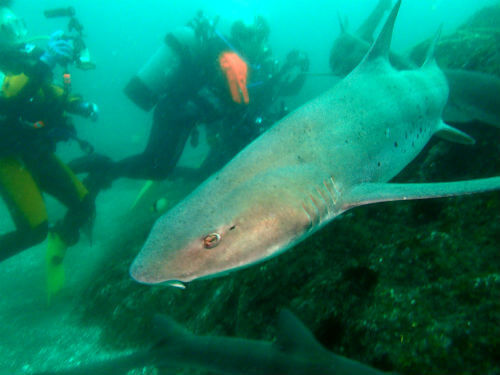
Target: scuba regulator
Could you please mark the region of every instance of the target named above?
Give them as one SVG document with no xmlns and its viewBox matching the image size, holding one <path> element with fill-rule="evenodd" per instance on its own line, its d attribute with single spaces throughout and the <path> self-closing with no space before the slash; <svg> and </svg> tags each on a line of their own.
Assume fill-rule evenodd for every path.
<svg viewBox="0 0 500 375">
<path fill-rule="evenodd" d="M 45 18 L 56 18 L 67 17 L 69 18 L 68 27 L 69 34 L 63 37 L 68 40 L 73 44 L 74 54 L 73 62 L 78 69 L 87 70 L 95 69 L 96 65 L 90 59 L 89 51 L 83 39 L 83 25 L 78 21 L 74 7 L 70 6 L 70 7 L 50 9 L 44 11 Z"/>
</svg>

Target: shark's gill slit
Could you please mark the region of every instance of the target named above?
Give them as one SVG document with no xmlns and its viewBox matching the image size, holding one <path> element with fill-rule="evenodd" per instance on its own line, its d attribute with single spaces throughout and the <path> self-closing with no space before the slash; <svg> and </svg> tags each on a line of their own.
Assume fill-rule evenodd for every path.
<svg viewBox="0 0 500 375">
<path fill-rule="evenodd" d="M 331 208 L 329 204 L 329 201 L 326 196 L 324 192 L 321 187 L 322 186 L 316 186 L 315 189 L 319 195 L 323 200 L 325 203 L 326 212 L 326 216 L 329 216 L 331 211 Z"/>
<path fill-rule="evenodd" d="M 317 223 L 321 222 L 322 218 L 322 207 L 316 198 L 314 197 L 313 192 L 312 192 L 308 194 L 313 204 L 313 206 L 317 212 L 316 219 L 317 217 Z"/>
<path fill-rule="evenodd" d="M 323 179 L 323 184 L 325 187 L 328 194 L 329 192 L 329 196 L 331 200 L 331 201 L 333 204 L 334 207 L 335 205 L 337 200 L 336 200 L 334 191 L 333 191 L 332 187 L 329 186 L 328 181 L 326 178 L 324 181 Z"/>
<path fill-rule="evenodd" d="M 328 180 L 326 181 L 330 181 L 332 188 L 333 188 L 332 193 L 332 198 L 335 204 L 336 204 L 340 195 L 340 192 L 338 188 L 337 189 L 337 185 L 333 176 L 330 176 Z"/>
<path fill-rule="evenodd" d="M 302 204 L 309 218 L 311 223 L 311 227 L 313 227 L 319 223 L 320 221 L 320 213 L 317 206 L 316 206 L 312 197 L 310 194 L 306 194 L 306 196 Z"/>
<path fill-rule="evenodd" d="M 309 230 L 313 227 L 313 221 L 312 217 L 307 208 L 305 203 L 302 203 L 302 208 L 303 208 L 305 213 L 308 219 L 309 225 L 308 231 Z"/>
</svg>

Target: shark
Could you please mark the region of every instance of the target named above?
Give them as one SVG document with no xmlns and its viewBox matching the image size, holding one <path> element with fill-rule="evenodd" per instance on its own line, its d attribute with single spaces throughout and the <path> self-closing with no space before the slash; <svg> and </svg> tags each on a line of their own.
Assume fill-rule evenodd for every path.
<svg viewBox="0 0 500 375">
<path fill-rule="evenodd" d="M 387 373 L 350 359 L 330 352 L 319 343 L 311 332 L 295 315 L 285 308 L 279 313 L 277 338 L 274 342 L 219 336 L 195 335 L 171 318 L 164 315 L 155 315 L 153 324 L 156 334 L 161 340 L 151 348 L 113 359 L 57 371 L 36 373 L 32 375 L 124 375 L 132 369 L 154 366 L 164 369 L 186 368 L 206 370 L 217 374 L 240 375 L 274 375 L 278 374 L 297 375 L 381 375 Z"/>
<path fill-rule="evenodd" d="M 461 123 L 467 123 L 477 121 L 500 128 L 500 78 L 496 75 L 461 69 L 441 69 L 447 79 L 449 87 L 449 97 L 444 109 L 443 118 L 444 122 Z M 358 29 L 353 32 L 349 32 L 346 22 L 339 17 L 340 34 L 333 43 L 330 54 L 330 66 L 333 74 L 342 77 L 350 73 L 361 61 L 369 49 L 373 34 L 380 23 L 391 1 L 387 0 L 380 0 L 373 10 L 363 22 Z M 389 58 L 393 66 L 399 69 L 415 69 L 416 65 L 410 58 L 390 51 Z"/>
<path fill-rule="evenodd" d="M 444 123 L 441 115 L 448 98 L 448 82 L 433 57 L 437 36 L 429 49 L 426 61 L 419 69 L 399 70 L 390 65 L 389 54 L 394 25 L 402 1 L 398 1 L 393 7 L 378 36 L 361 62 L 351 73 L 330 89 L 297 109 L 279 121 L 240 152 L 225 166 L 206 180 L 183 200 L 156 221 L 144 245 L 130 266 L 130 277 L 143 284 L 164 284 L 182 287 L 193 280 L 222 275 L 274 257 L 291 248 L 346 211 L 355 207 L 387 201 L 434 198 L 491 191 L 500 189 L 500 177 L 450 182 L 426 183 L 390 183 L 391 179 L 415 158 L 433 136 L 467 144 L 475 142 L 470 136 Z"/>
<path fill-rule="evenodd" d="M 372 11 L 356 30 L 352 32 L 349 31 L 349 26 L 347 20 L 338 15 L 340 33 L 333 43 L 330 53 L 329 63 L 333 74 L 340 77 L 344 77 L 350 73 L 361 61 L 364 57 L 369 49 L 373 40 L 373 36 L 383 17 L 387 11 L 391 9 L 392 0 L 380 0 Z M 392 64 L 398 68 L 408 66 L 410 62 L 396 54 L 390 52 L 389 58 Z"/>
</svg>

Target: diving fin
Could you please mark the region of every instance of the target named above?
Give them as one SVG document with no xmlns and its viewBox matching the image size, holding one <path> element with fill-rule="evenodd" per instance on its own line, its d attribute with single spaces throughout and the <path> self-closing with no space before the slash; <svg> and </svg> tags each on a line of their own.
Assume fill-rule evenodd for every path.
<svg viewBox="0 0 500 375">
<path fill-rule="evenodd" d="M 154 183 L 154 181 L 152 180 L 148 180 L 143 186 L 137 196 L 131 208 L 132 211 L 135 207 L 139 205 L 139 204 L 147 193 L 152 187 Z"/>
<path fill-rule="evenodd" d="M 65 283 L 65 272 L 63 262 L 67 247 L 66 243 L 61 238 L 56 232 L 49 232 L 48 237 L 48 242 L 46 256 L 46 274 L 47 296 L 47 301 L 49 305 L 53 297 L 61 291 Z"/>
</svg>

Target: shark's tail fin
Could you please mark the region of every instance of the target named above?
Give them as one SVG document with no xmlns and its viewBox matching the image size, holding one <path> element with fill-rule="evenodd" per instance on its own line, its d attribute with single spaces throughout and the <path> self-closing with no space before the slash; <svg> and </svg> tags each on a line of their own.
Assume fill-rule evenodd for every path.
<svg viewBox="0 0 500 375">
<path fill-rule="evenodd" d="M 443 27 L 441 24 L 437 31 L 432 40 L 427 51 L 426 58 L 422 66 L 424 68 L 429 66 L 435 64 L 435 52 L 437 44 L 441 36 Z"/>
</svg>

